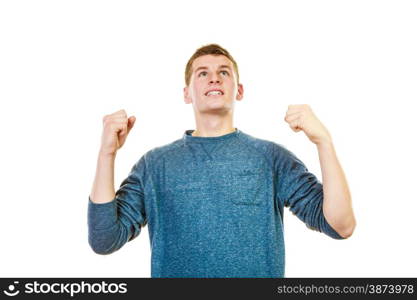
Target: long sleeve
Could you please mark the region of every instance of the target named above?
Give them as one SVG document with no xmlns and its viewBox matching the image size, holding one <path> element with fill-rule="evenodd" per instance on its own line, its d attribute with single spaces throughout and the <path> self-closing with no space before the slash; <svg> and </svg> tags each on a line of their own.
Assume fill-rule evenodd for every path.
<svg viewBox="0 0 417 300">
<path fill-rule="evenodd" d="M 102 204 L 93 203 L 89 197 L 88 204 L 88 240 L 91 247 L 96 254 L 109 254 L 118 250 L 126 243 L 137 237 L 141 231 L 141 227 L 145 226 L 147 222 L 145 210 L 143 181 L 146 175 L 146 169 L 145 156 L 143 156 L 133 167 L 127 177 L 121 184 L 119 189 L 115 192 L 115 198 L 110 202 Z"/>
<path fill-rule="evenodd" d="M 328 224 L 323 212 L 323 187 L 321 183 L 314 174 L 310 173 L 306 167 L 293 153 L 282 146 L 278 146 L 274 151 L 275 155 L 277 179 L 276 197 L 281 202 L 281 206 L 289 207 L 290 211 L 306 224 L 310 229 L 322 232 L 335 239 L 344 239 Z"/>
</svg>

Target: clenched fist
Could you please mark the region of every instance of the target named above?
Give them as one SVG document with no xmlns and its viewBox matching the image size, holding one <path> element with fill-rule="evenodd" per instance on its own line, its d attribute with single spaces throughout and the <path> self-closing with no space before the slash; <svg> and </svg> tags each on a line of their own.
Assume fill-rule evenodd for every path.
<svg viewBox="0 0 417 300">
<path fill-rule="evenodd" d="M 297 132 L 303 130 L 306 135 L 313 143 L 317 145 L 321 143 L 331 142 L 331 138 L 330 134 L 326 128 L 315 115 L 309 105 L 305 104 L 299 105 L 289 105 L 286 113 L 285 120 L 290 126 L 293 131 Z"/>
<path fill-rule="evenodd" d="M 107 155 L 115 155 L 118 149 L 122 147 L 125 142 L 127 136 L 134 125 L 136 118 L 132 116 L 128 118 L 125 110 L 120 110 L 112 114 L 103 117 L 103 130 L 101 144 L 100 153 Z"/>
</svg>

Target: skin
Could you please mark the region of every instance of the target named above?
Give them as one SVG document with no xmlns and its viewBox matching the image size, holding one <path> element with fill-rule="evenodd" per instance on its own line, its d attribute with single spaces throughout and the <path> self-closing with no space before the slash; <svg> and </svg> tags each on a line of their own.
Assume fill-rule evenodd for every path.
<svg viewBox="0 0 417 300">
<path fill-rule="evenodd" d="M 352 206 L 351 196 L 346 178 L 337 157 L 330 133 L 314 113 L 309 105 L 303 104 L 301 105 L 289 105 L 284 119 L 294 132 L 303 131 L 310 141 L 316 145 L 318 151 L 322 175 L 324 199 L 323 204 L 323 212 L 327 221 L 342 237 L 347 238 L 351 236 L 356 226 L 356 222 Z"/>
</svg>

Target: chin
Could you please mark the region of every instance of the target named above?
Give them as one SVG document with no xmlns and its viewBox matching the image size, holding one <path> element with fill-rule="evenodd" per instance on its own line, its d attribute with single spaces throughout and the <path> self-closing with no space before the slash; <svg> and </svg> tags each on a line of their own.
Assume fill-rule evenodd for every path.
<svg viewBox="0 0 417 300">
<path fill-rule="evenodd" d="M 233 109 L 234 108 L 227 105 L 222 104 L 218 105 L 214 104 L 212 105 L 208 105 L 203 108 L 200 112 L 205 113 L 218 113 L 216 114 L 223 113 L 227 113 Z"/>
</svg>

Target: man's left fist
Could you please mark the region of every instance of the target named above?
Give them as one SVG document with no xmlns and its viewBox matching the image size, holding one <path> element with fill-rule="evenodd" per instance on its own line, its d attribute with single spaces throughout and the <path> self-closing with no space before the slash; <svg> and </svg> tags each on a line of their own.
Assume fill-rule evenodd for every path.
<svg viewBox="0 0 417 300">
<path fill-rule="evenodd" d="M 331 142 L 331 138 L 330 134 L 326 128 L 315 115 L 309 105 L 305 104 L 299 105 L 289 105 L 286 113 L 285 120 L 290 126 L 293 131 L 297 132 L 302 130 L 313 143 L 317 145 L 321 143 Z"/>
</svg>

